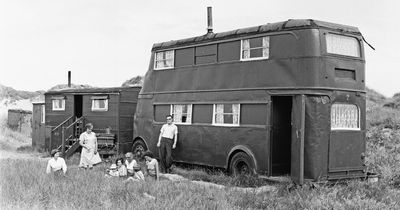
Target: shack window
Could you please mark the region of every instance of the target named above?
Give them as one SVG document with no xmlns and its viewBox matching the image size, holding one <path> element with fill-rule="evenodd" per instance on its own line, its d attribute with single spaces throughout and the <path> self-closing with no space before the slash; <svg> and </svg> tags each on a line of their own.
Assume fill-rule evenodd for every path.
<svg viewBox="0 0 400 210">
<path fill-rule="evenodd" d="M 54 97 L 56 98 L 52 98 L 52 110 L 57 111 L 64 111 L 65 109 L 65 101 L 64 97 Z"/>
<path fill-rule="evenodd" d="M 240 108 L 240 104 L 214 104 L 213 119 L 213 124 L 216 125 L 231 125 L 235 126 L 239 125 Z"/>
<path fill-rule="evenodd" d="M 91 97 L 92 101 L 92 105 L 91 110 L 94 111 L 108 111 L 108 97 L 106 96 L 94 96 L 96 97 Z"/>
<path fill-rule="evenodd" d="M 360 57 L 360 46 L 358 40 L 354 37 L 345 36 L 341 35 L 328 33 L 327 35 L 326 33 L 326 43 L 327 53 L 337 54 L 342 55 L 357 57 Z"/>
<path fill-rule="evenodd" d="M 160 69 L 164 69 L 173 68 L 174 66 L 174 50 L 170 50 L 168 51 L 156 52 L 155 58 L 155 62 L 154 69 L 158 70 Z"/>
<path fill-rule="evenodd" d="M 269 40 L 270 40 L 268 36 L 264 37 L 260 37 L 242 40 L 241 55 L 241 59 L 244 60 L 266 59 L 270 58 L 269 57 Z"/>
<path fill-rule="evenodd" d="M 41 105 L 41 123 L 44 124 L 45 122 L 45 105 Z"/>
<path fill-rule="evenodd" d="M 357 106 L 353 104 L 333 104 L 331 108 L 331 129 L 334 130 L 358 130 L 360 129 L 360 125 L 359 110 Z"/>
<path fill-rule="evenodd" d="M 171 105 L 171 114 L 173 117 L 174 123 L 190 124 L 191 123 L 192 109 L 192 105 L 188 104 L 175 104 Z"/>
</svg>

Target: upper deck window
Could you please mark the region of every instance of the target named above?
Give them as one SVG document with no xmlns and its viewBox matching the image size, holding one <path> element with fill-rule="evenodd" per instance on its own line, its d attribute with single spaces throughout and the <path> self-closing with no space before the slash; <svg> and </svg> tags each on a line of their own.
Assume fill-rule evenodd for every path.
<svg viewBox="0 0 400 210">
<path fill-rule="evenodd" d="M 360 46 L 358 40 L 354 37 L 346 36 L 335 34 L 328 33 L 327 35 L 326 33 L 326 41 L 327 53 L 337 54 L 341 55 L 357 57 L 360 57 Z"/>
<path fill-rule="evenodd" d="M 357 106 L 353 104 L 333 104 L 331 108 L 331 129 L 334 130 L 360 130 L 360 125 L 359 110 Z"/>
<path fill-rule="evenodd" d="M 63 97 L 53 97 L 52 100 L 52 110 L 55 111 L 64 111 L 65 109 L 65 98 Z"/>
<path fill-rule="evenodd" d="M 249 60 L 264 59 L 268 59 L 269 57 L 269 42 L 270 38 L 267 36 L 263 37 L 259 37 L 255 38 L 245 39 L 242 40 L 241 53 L 241 60 Z"/>
<path fill-rule="evenodd" d="M 174 50 L 170 50 L 168 51 L 156 52 L 155 54 L 154 69 L 158 70 L 160 69 L 164 69 L 173 68 L 174 66 Z"/>
</svg>

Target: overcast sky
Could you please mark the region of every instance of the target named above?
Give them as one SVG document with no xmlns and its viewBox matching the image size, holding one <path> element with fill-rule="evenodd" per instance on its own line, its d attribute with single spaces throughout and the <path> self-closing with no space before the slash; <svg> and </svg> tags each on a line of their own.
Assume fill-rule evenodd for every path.
<svg viewBox="0 0 400 210">
<path fill-rule="evenodd" d="M 290 0 L 228 1 L 217 0 L 211 1 L 197 0 L 148 0 L 144 1 L 126 0 L 0 0 L 0 83 L 21 90 L 46 90 L 57 84 L 67 83 L 67 70 L 72 70 L 72 82 L 76 84 L 87 84 L 100 87 L 120 86 L 124 81 L 137 75 L 144 75 L 148 68 L 151 48 L 153 43 L 202 35 L 206 32 L 206 6 L 213 6 L 214 33 L 292 19 L 314 19 L 350 25 L 358 27 L 368 42 L 376 48 L 375 52 L 365 44 L 366 60 L 366 82 L 368 86 L 388 96 L 400 91 L 400 52 L 400 23 L 400 1 L 392 0 L 336 0 L 332 1 L 314 0 Z"/>
</svg>

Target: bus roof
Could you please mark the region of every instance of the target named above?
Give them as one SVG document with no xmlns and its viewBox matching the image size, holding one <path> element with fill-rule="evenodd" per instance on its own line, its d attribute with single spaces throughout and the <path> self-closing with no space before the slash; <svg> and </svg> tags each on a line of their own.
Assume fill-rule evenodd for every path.
<svg viewBox="0 0 400 210">
<path fill-rule="evenodd" d="M 206 42 L 222 40 L 232 38 L 244 36 L 261 33 L 274 32 L 295 30 L 299 29 L 314 28 L 323 28 L 343 32 L 355 34 L 361 34 L 357 27 L 350 26 L 339 24 L 321 21 L 309 19 L 290 19 L 282 22 L 270 23 L 263 25 L 245 28 L 225 32 L 217 33 L 213 33 L 207 34 L 200 36 L 177 40 L 173 40 L 165 42 L 159 43 L 155 43 L 152 49 L 153 51 L 158 50 L 189 45 L 204 43 Z"/>
</svg>

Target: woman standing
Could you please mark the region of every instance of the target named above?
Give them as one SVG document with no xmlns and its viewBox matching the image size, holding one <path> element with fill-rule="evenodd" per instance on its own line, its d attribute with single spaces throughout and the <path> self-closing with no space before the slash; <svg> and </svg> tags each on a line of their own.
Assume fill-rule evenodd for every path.
<svg viewBox="0 0 400 210">
<path fill-rule="evenodd" d="M 92 123 L 89 123 L 85 125 L 86 129 L 86 132 L 82 133 L 79 138 L 80 142 L 79 143 L 82 147 L 81 157 L 79 166 L 84 168 L 86 169 L 87 168 L 92 169 L 93 165 L 97 164 L 101 162 L 101 159 L 97 151 L 97 141 L 96 134 L 92 131 L 93 127 Z"/>
<path fill-rule="evenodd" d="M 66 174 L 67 168 L 67 166 L 64 159 L 60 157 L 60 153 L 57 149 L 53 149 L 51 152 L 51 154 L 52 158 L 49 160 L 47 165 L 46 172 L 48 174 L 52 173 L 56 175 Z"/>
</svg>

